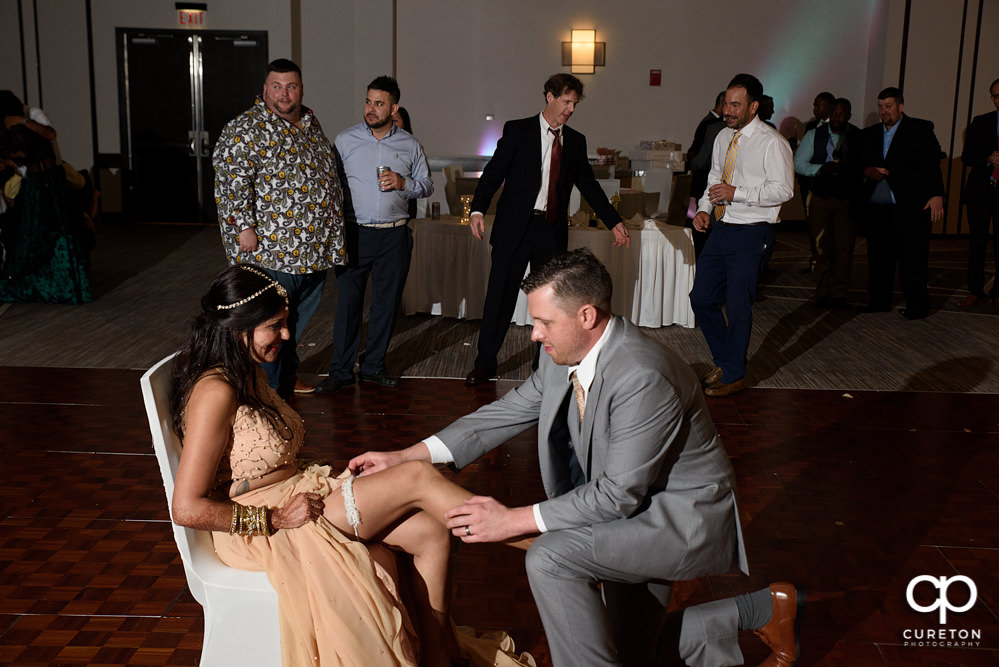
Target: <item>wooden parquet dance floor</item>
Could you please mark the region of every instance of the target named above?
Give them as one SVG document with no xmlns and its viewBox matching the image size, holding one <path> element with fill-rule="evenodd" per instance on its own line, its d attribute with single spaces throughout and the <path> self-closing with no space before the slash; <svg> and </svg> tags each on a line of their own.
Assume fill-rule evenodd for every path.
<svg viewBox="0 0 999 667">
<path fill-rule="evenodd" d="M 799 665 L 999 665 L 999 414 L 996 395 L 814 391 L 751 389 L 709 405 L 736 469 L 752 576 L 727 575 L 678 584 L 674 603 L 685 605 L 756 589 L 771 581 L 790 580 L 809 590 Z M 76 665 L 196 665 L 204 629 L 200 608 L 190 595 L 168 524 L 165 499 L 140 398 L 139 371 L 0 367 L 0 449 L 4 482 L 0 487 L 0 664 L 27 666 Z M 394 391 L 370 385 L 349 387 L 331 395 L 295 397 L 294 403 L 308 424 L 306 456 L 342 463 L 368 448 L 397 448 L 411 443 L 515 386 L 508 381 L 469 390 L 460 380 L 406 380 Z M 456 544 L 453 562 L 453 615 L 459 624 L 509 629 L 518 646 L 550 665 L 542 628 L 523 571 L 523 553 L 505 547 Z M 916 575 L 967 576 L 977 584 L 977 601 L 966 613 L 949 613 L 946 628 L 955 634 L 969 633 L 977 647 L 903 646 L 906 629 L 938 629 L 937 614 L 916 612 L 906 602 L 906 586 Z M 511 504 L 525 504 L 540 499 L 541 487 L 531 430 L 454 477 L 461 485 Z M 750 632 L 742 640 L 747 664 L 759 664 L 769 653 Z M 960 606 L 969 599 L 965 587 L 950 588 L 950 604 Z M 915 596 L 922 606 L 937 598 L 927 585 Z"/>
</svg>

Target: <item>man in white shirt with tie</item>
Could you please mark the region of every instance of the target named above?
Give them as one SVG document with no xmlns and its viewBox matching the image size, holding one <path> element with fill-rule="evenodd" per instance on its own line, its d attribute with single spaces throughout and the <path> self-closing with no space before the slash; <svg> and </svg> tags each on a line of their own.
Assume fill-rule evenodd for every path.
<svg viewBox="0 0 999 667">
<path fill-rule="evenodd" d="M 774 227 L 779 221 L 780 205 L 793 197 L 793 156 L 787 140 L 756 116 L 764 89 L 757 77 L 739 73 L 728 85 L 723 114 L 727 125 L 715 139 L 707 188 L 701 198 L 693 222 L 694 228 L 703 231 L 711 226 L 713 230 L 697 260 L 697 271 L 690 297 L 691 305 L 713 357 L 714 368 L 700 379 L 706 395 L 715 397 L 733 394 L 745 388 L 746 360 L 752 326 L 752 307 L 761 260 L 774 241 Z"/>
</svg>

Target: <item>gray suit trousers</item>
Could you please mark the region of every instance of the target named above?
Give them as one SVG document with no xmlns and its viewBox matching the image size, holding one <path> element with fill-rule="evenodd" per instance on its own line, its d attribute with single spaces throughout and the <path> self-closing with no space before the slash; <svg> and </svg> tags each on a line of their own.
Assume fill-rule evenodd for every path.
<svg viewBox="0 0 999 667">
<path fill-rule="evenodd" d="M 617 569 L 613 562 L 600 562 L 594 557 L 592 527 L 581 527 L 545 533 L 535 540 L 528 551 L 525 564 L 533 595 L 541 616 L 555 667 L 585 667 L 601 665 L 657 665 L 657 648 L 661 635 L 679 637 L 677 646 L 666 649 L 691 667 L 718 667 L 743 664 L 743 658 L 738 645 L 738 608 L 731 598 L 683 609 L 683 614 L 666 614 L 673 582 L 647 580 Z M 669 622 L 682 623 L 678 631 L 666 628 Z"/>
</svg>

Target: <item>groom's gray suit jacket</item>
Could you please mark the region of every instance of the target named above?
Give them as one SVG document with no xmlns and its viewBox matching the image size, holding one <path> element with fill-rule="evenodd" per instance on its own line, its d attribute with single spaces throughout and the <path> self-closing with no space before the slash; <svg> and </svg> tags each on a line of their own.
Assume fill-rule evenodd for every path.
<svg viewBox="0 0 999 667">
<path fill-rule="evenodd" d="M 709 414 L 697 376 L 677 355 L 651 340 L 620 317 L 598 359 L 575 452 L 586 481 L 574 489 L 569 481 L 564 425 L 567 414 L 578 420 L 566 367 L 554 364 L 548 354 L 542 354 L 539 369 L 516 390 L 458 420 L 437 434 L 453 454 L 458 469 L 537 423 L 539 463 L 548 499 L 540 504 L 541 515 L 548 531 L 592 525 L 595 556 L 621 569 L 650 579 L 683 580 L 727 572 L 736 567 L 749 573 L 739 522 L 733 470 Z"/>
</svg>

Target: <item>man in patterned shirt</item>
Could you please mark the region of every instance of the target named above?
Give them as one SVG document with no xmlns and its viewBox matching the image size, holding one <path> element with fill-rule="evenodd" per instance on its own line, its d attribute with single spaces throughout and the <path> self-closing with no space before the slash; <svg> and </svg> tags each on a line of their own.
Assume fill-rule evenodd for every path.
<svg viewBox="0 0 999 667">
<path fill-rule="evenodd" d="M 231 263 L 242 262 L 257 265 L 287 289 L 289 297 L 288 338 L 283 344 L 276 362 L 263 364 L 270 385 L 285 396 L 291 392 L 308 393 L 315 388 L 297 379 L 298 362 L 297 343 L 320 302 L 328 268 L 346 263 L 344 240 L 342 170 L 337 154 L 310 108 L 302 105 L 303 86 L 299 67 L 288 59 L 278 59 L 269 63 L 262 93 L 253 106 L 225 125 L 214 152 L 215 192 L 223 243 Z"/>
</svg>

